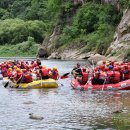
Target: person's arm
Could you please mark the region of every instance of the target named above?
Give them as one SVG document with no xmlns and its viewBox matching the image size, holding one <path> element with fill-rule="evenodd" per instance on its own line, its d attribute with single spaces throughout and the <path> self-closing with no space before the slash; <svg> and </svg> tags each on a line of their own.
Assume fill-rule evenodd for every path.
<svg viewBox="0 0 130 130">
<path fill-rule="evenodd" d="M 20 77 L 16 82 L 17 84 L 21 82 L 23 74 L 22 73 Z"/>
</svg>

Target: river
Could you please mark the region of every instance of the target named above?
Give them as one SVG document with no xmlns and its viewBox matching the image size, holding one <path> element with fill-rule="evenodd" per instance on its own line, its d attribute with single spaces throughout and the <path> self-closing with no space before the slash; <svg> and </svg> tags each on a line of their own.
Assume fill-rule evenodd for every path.
<svg viewBox="0 0 130 130">
<path fill-rule="evenodd" d="M 59 88 L 53 89 L 45 89 L 23 90 L 18 90 L 16 89 L 4 88 L 1 83 L 0 94 L 0 129 L 3 130 L 115 130 L 111 120 L 113 116 L 112 112 L 120 108 L 122 108 L 129 113 L 130 107 L 130 92 L 120 92 L 122 91 L 115 92 L 109 91 L 111 92 L 105 92 L 97 91 L 99 92 L 83 91 L 73 90 L 70 85 L 71 78 L 67 79 L 59 80 Z M 42 60 L 42 64 L 50 67 L 57 66 L 60 74 L 63 74 L 71 71 L 74 66 L 78 61 L 62 61 Z M 33 120 L 29 119 L 29 113 L 33 113 L 44 117 L 44 119 L 40 121 L 38 120 Z M 84 61 L 81 61 L 82 65 L 84 65 L 88 62 Z"/>
</svg>

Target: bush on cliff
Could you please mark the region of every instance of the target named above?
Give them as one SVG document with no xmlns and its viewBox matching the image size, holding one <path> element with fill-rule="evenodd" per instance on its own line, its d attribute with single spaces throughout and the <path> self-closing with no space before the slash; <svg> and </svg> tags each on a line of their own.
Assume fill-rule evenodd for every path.
<svg viewBox="0 0 130 130">
<path fill-rule="evenodd" d="M 116 26 L 120 19 L 120 15 L 115 8 L 111 5 L 107 4 L 103 5 L 94 3 L 87 3 L 81 7 L 78 11 L 76 15 L 73 19 L 73 22 L 71 26 L 66 26 L 63 30 L 63 34 L 58 41 L 56 45 L 58 44 L 59 46 L 68 43 L 84 43 L 89 48 L 88 51 L 95 49 L 100 52 L 101 50 L 101 53 L 105 53 L 106 50 L 110 43 L 112 39 L 115 29 L 114 27 Z M 103 47 L 105 48 L 103 49 L 99 49 Z"/>
</svg>

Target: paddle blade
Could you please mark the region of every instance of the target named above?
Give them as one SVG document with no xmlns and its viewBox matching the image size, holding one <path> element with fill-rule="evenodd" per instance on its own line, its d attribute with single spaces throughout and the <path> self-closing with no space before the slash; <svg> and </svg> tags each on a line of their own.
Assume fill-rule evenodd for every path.
<svg viewBox="0 0 130 130">
<path fill-rule="evenodd" d="M 66 73 L 59 78 L 61 79 L 68 78 L 70 76 L 67 76 L 71 73 Z"/>
<path fill-rule="evenodd" d="M 9 83 L 9 81 L 4 85 L 5 89 L 8 85 Z"/>
<path fill-rule="evenodd" d="M 69 76 L 61 76 L 60 79 L 70 78 L 69 77 Z"/>
</svg>

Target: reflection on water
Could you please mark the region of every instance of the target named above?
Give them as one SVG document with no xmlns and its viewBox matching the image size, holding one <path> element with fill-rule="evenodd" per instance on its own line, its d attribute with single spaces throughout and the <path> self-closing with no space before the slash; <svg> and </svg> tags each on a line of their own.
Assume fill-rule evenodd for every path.
<svg viewBox="0 0 130 130">
<path fill-rule="evenodd" d="M 41 89 L 27 90 L 5 89 L 1 83 L 0 94 L 0 127 L 4 130 L 87 130 L 110 129 L 114 130 L 112 123 L 112 112 L 118 109 L 124 109 L 129 111 L 130 107 L 130 92 L 107 92 L 93 91 L 95 92 L 87 91 L 83 91 L 73 90 L 70 86 L 70 79 L 65 79 L 58 81 L 64 85 L 58 88 L 54 89 Z M 68 72 L 70 72 L 72 68 L 76 62 L 72 61 L 42 61 L 46 66 L 53 67 L 55 64 L 59 69 L 61 74 Z M 40 115 L 44 117 L 44 119 L 40 121 L 30 120 L 28 114 L 32 112 L 36 114 Z M 86 62 L 82 61 L 82 64 L 86 64 Z"/>
</svg>

